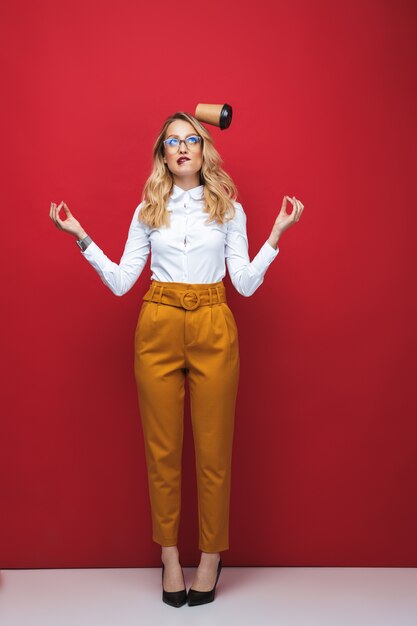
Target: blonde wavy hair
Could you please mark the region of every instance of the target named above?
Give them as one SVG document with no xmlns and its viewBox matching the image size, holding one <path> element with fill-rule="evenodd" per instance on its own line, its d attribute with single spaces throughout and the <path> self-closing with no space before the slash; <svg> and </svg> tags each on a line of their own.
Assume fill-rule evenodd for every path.
<svg viewBox="0 0 417 626">
<path fill-rule="evenodd" d="M 235 216 L 236 209 L 233 203 L 237 197 L 237 189 L 231 178 L 221 167 L 223 160 L 214 146 L 212 138 L 207 129 L 192 115 L 183 111 L 179 111 L 168 117 L 165 121 L 153 147 L 153 169 L 143 188 L 141 208 L 137 219 L 151 227 L 157 228 L 170 225 L 169 213 L 166 208 L 173 188 L 174 180 L 168 166 L 163 160 L 165 152 L 163 143 L 167 129 L 170 123 L 179 119 L 189 122 L 203 139 L 202 146 L 202 166 L 200 172 L 200 184 L 204 184 L 204 194 L 205 206 L 204 211 L 208 213 L 206 224 L 215 220 L 222 224 Z"/>
</svg>

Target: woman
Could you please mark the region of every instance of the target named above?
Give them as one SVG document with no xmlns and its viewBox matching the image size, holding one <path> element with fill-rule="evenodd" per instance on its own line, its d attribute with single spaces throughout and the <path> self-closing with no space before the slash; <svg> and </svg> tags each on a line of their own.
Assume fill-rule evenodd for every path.
<svg viewBox="0 0 417 626">
<path fill-rule="evenodd" d="M 232 284 L 244 296 L 251 296 L 264 280 L 265 272 L 279 251 L 278 242 L 283 232 L 300 219 L 304 207 L 298 199 L 285 196 L 269 237 L 251 263 L 249 258 L 245 213 L 241 204 L 236 202 L 237 188 L 221 166 L 222 160 L 207 129 L 193 116 L 184 112 L 178 112 L 166 120 L 153 148 L 153 170 L 145 185 L 142 200 L 133 215 L 123 255 L 119 264 L 112 262 L 87 234 L 62 201 L 60 205 L 51 202 L 50 216 L 58 228 L 76 237 L 82 253 L 113 293 L 120 296 L 126 293 L 138 279 L 151 252 L 151 284 L 144 297 L 135 332 L 135 373 L 144 437 L 152 518 L 153 538 L 162 548 L 162 596 L 164 601 L 174 606 L 203 604 L 212 601 L 222 565 L 220 552 L 229 548 L 229 507 L 234 414 L 240 367 L 238 333 L 233 314 L 227 304 L 224 281 L 226 261 Z M 183 434 L 184 383 L 187 374 L 189 382 L 198 492 L 200 564 L 188 596 L 178 554 L 177 543 L 180 513 L 181 461 Z M 287 200 L 294 204 L 291 216 L 286 213 Z M 67 218 L 61 221 L 59 214 L 62 207 Z"/>
</svg>

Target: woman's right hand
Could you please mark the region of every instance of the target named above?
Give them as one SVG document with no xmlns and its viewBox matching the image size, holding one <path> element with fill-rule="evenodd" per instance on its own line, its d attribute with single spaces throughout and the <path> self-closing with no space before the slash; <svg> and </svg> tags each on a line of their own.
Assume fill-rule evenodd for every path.
<svg viewBox="0 0 417 626">
<path fill-rule="evenodd" d="M 64 231 L 78 238 L 78 239 L 82 239 L 88 235 L 84 230 L 80 224 L 74 217 L 67 206 L 63 200 L 58 206 L 55 203 L 51 202 L 50 209 L 50 216 L 52 220 L 59 229 Z M 61 221 L 59 214 L 62 207 L 66 214 L 66 219 Z"/>
</svg>

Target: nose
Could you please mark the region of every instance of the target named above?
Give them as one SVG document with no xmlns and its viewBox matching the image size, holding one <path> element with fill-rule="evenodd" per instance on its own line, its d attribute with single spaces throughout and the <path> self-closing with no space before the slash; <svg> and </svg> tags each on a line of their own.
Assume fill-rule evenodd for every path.
<svg viewBox="0 0 417 626">
<path fill-rule="evenodd" d="M 187 144 L 185 140 L 181 140 L 179 149 L 181 153 L 184 152 L 188 152 L 188 148 Z"/>
</svg>

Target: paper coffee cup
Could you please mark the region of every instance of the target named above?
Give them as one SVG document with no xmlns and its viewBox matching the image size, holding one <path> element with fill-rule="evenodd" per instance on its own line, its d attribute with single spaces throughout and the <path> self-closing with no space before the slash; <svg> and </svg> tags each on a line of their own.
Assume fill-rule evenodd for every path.
<svg viewBox="0 0 417 626">
<path fill-rule="evenodd" d="M 199 103 L 196 108 L 195 112 L 195 116 L 199 121 L 220 127 L 222 131 L 230 126 L 232 119 L 232 107 L 228 104 L 213 104 Z"/>
</svg>

